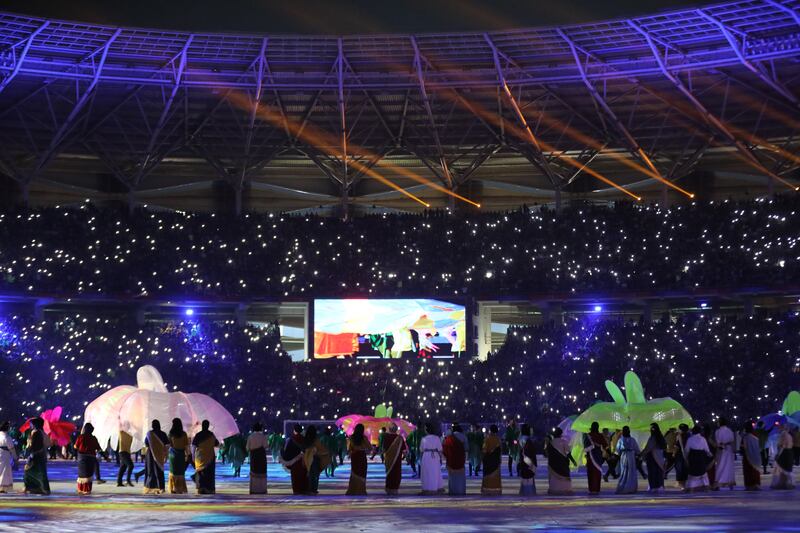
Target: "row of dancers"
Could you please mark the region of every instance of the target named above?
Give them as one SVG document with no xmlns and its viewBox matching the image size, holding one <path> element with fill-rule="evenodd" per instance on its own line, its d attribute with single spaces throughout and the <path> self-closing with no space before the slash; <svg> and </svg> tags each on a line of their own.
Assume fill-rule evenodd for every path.
<svg viewBox="0 0 800 533">
<path fill-rule="evenodd" d="M 667 440 L 656 422 L 651 425 L 649 436 L 643 448 L 626 425 L 610 439 L 600 431 L 596 422 L 582 439 L 590 495 L 600 494 L 602 480 L 611 475 L 617 478 L 616 494 L 630 494 L 638 491 L 640 473 L 646 478 L 651 492 L 663 492 L 666 473 L 674 466 L 677 484 L 685 491 L 692 492 L 735 486 L 735 453 L 741 452 L 744 482 L 746 490 L 758 490 L 761 485 L 762 446 L 753 423 L 747 424 L 738 449 L 734 431 L 721 418 L 718 429 L 710 435 L 699 425 L 691 429 L 684 425 L 677 428 L 674 443 L 677 453 L 669 454 Z M 358 424 L 346 442 L 351 464 L 347 495 L 367 495 L 367 470 L 370 454 L 380 453 L 385 471 L 385 493 L 391 495 L 398 494 L 402 480 L 402 463 L 411 453 L 418 466 L 422 494 L 465 495 L 470 442 L 459 424 L 454 424 L 443 439 L 436 434 L 434 424 L 425 424 L 426 434 L 410 447 L 394 423 L 382 434 L 377 450 L 365 434 L 363 424 Z M 144 469 L 135 474 L 136 480 L 144 476 L 143 493 L 148 494 L 187 494 L 186 473 L 190 464 L 194 467 L 193 479 L 198 494 L 215 494 L 216 448 L 221 445 L 205 420 L 196 435 L 190 440 L 180 419 L 175 418 L 168 433 L 162 432 L 159 420 L 154 420 L 145 438 Z M 320 474 L 329 470 L 334 455 L 313 425 L 304 428 L 296 424 L 280 451 L 278 460 L 290 473 L 293 494 L 318 494 Z M 581 458 L 572 457 L 572 447 L 558 427 L 542 442 L 548 475 L 548 495 L 573 495 L 571 470 Z M 33 419 L 26 450 L 28 457 L 24 472 L 25 493 L 50 494 L 47 466 L 49 441 L 41 419 Z M 94 434 L 92 424 L 86 424 L 74 444 L 77 455 L 77 490 L 79 494 L 90 494 L 99 471 L 98 454 L 106 455 Z M 503 444 L 496 425 L 492 425 L 481 443 L 482 495 L 494 495 L 503 493 L 501 472 Z M 267 456 L 271 443 L 261 424 L 256 423 L 246 440 L 245 447 L 250 463 L 250 494 L 267 494 Z M 539 447 L 532 437 L 531 426 L 523 423 L 514 442 L 518 449 L 519 495 L 536 495 L 535 477 Z M 792 434 L 787 426 L 780 428 L 771 485 L 773 489 L 793 489 L 792 467 L 795 460 Z M 0 426 L 0 491 L 7 492 L 13 488 L 12 463 L 16 458 L 13 442 L 8 436 L 8 423 Z M 118 485 L 132 485 L 131 433 L 120 431 L 118 453 L 120 465 Z M 441 467 L 447 468 L 446 486 Z"/>
</svg>

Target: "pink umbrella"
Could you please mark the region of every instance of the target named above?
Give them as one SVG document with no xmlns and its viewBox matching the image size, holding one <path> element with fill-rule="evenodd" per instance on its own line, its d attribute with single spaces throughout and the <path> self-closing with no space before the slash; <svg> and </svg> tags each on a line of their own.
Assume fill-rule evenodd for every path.
<svg viewBox="0 0 800 533">
<path fill-rule="evenodd" d="M 60 446 L 67 446 L 70 442 L 70 436 L 76 429 L 75 424 L 65 421 L 61 421 L 62 407 L 58 406 L 53 409 L 44 411 L 40 416 L 44 422 L 44 430 L 53 444 Z M 29 419 L 20 427 L 19 431 L 23 433 L 31 427 L 31 419 Z"/>
<path fill-rule="evenodd" d="M 393 424 L 397 424 L 399 433 L 405 437 L 417 427 L 406 420 L 385 417 L 383 418 L 378 418 L 371 416 L 352 414 L 339 418 L 336 423 L 345 433 L 348 436 L 352 435 L 354 429 L 357 424 L 363 424 L 365 429 L 365 435 L 373 445 L 378 445 L 378 438 L 381 428 L 387 428 Z"/>
</svg>

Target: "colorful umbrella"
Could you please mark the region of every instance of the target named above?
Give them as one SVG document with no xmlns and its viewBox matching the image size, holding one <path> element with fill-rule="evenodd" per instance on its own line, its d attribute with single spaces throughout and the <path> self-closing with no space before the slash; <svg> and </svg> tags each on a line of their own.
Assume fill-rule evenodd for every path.
<svg viewBox="0 0 800 533">
<path fill-rule="evenodd" d="M 373 445 L 377 445 L 381 428 L 387 428 L 393 424 L 398 425 L 398 432 L 405 438 L 417 427 L 404 419 L 397 419 L 391 418 L 393 409 L 380 403 L 375 410 L 375 416 L 368 416 L 356 414 L 343 416 L 336 421 L 337 426 L 341 428 L 347 436 L 351 436 L 357 424 L 363 424 L 365 429 L 365 435 Z"/>
<path fill-rule="evenodd" d="M 44 422 L 44 430 L 53 444 L 60 446 L 65 446 L 69 444 L 71 440 L 71 435 L 76 429 L 75 424 L 65 421 L 61 421 L 62 407 L 58 406 L 53 409 L 44 411 L 40 416 Z M 23 433 L 32 427 L 30 423 L 32 419 L 28 419 L 18 430 Z"/>
</svg>

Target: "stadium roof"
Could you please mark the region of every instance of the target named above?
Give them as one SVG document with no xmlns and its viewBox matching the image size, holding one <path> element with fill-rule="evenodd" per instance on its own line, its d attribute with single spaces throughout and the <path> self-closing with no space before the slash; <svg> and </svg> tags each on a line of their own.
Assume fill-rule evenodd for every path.
<svg viewBox="0 0 800 533">
<path fill-rule="evenodd" d="M 67 203 L 85 198 L 129 200 L 178 209 L 214 209 L 228 200 L 247 209 L 289 210 L 346 204 L 406 210 L 474 202 L 499 209 L 570 196 L 602 201 L 634 196 L 659 201 L 663 196 L 760 194 L 796 188 L 800 117 L 800 1 L 754 0 L 720 4 L 622 20 L 482 33 L 340 36 L 241 35 L 113 27 L 0 13 L 0 172 L 36 204 Z"/>
</svg>

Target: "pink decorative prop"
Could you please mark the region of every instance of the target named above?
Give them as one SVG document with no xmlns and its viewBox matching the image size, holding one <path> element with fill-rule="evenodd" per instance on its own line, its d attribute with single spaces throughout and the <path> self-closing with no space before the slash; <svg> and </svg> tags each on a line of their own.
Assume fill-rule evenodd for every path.
<svg viewBox="0 0 800 533">
<path fill-rule="evenodd" d="M 199 431 L 203 420 L 209 420 L 211 429 L 219 440 L 237 434 L 239 430 L 233 417 L 223 406 L 209 396 L 197 393 L 169 392 L 158 369 L 146 364 L 137 370 L 137 386 L 123 385 L 110 389 L 94 400 L 85 408 L 84 421 L 92 423 L 95 429 L 94 434 L 102 445 L 109 442 L 113 449 L 117 446 L 120 429 L 125 431 L 132 436 L 132 450 L 141 449 L 153 420 L 159 420 L 163 429 L 168 429 L 174 417 L 180 418 L 190 439 Z"/>
<path fill-rule="evenodd" d="M 70 422 L 61 421 L 62 407 L 58 406 L 53 409 L 44 411 L 40 416 L 44 422 L 44 430 L 51 440 L 53 444 L 60 446 L 67 446 L 70 442 L 70 436 L 76 429 L 76 425 Z M 25 433 L 31 426 L 31 419 L 28 419 L 23 426 L 20 427 L 20 432 Z"/>
<path fill-rule="evenodd" d="M 344 431 L 347 436 L 351 436 L 356 425 L 360 423 L 364 425 L 365 431 L 365 435 L 373 445 L 377 445 L 381 427 L 387 429 L 392 424 L 396 424 L 400 433 L 404 438 L 417 427 L 404 419 L 384 418 L 378 418 L 371 416 L 352 414 L 339 418 L 336 423 Z"/>
</svg>

